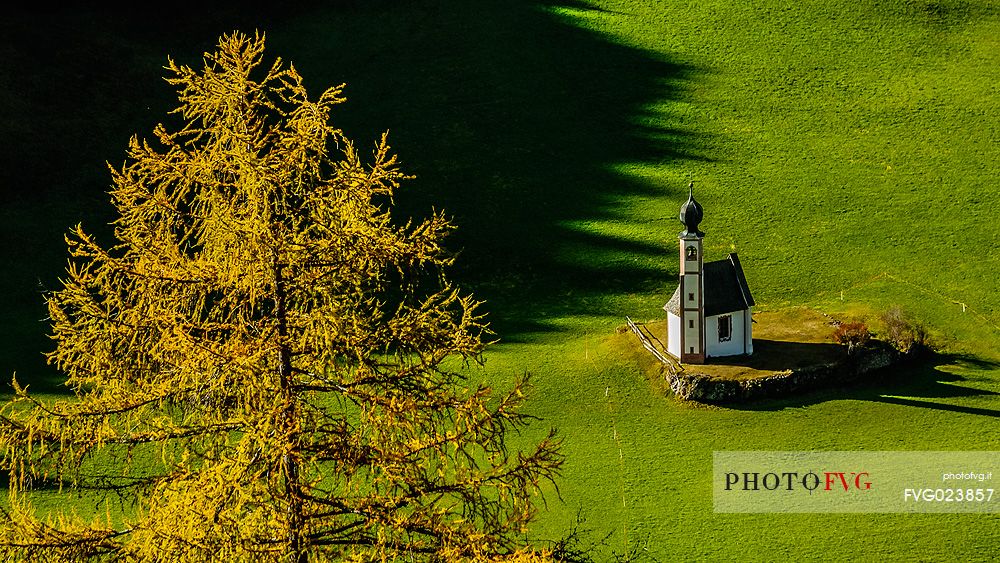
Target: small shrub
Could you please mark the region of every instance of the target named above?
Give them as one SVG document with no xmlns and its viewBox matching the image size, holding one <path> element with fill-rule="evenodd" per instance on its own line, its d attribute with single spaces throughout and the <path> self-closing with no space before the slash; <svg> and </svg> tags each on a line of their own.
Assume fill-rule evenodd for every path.
<svg viewBox="0 0 1000 563">
<path fill-rule="evenodd" d="M 853 353 L 858 349 L 864 346 L 869 342 L 871 335 L 866 324 L 862 322 L 846 322 L 838 325 L 833 334 L 833 340 L 838 343 L 847 346 L 849 355 Z"/>
<path fill-rule="evenodd" d="M 880 319 L 884 327 L 886 340 L 901 352 L 908 353 L 926 346 L 927 336 L 926 328 L 897 306 L 889 309 L 882 314 Z"/>
</svg>

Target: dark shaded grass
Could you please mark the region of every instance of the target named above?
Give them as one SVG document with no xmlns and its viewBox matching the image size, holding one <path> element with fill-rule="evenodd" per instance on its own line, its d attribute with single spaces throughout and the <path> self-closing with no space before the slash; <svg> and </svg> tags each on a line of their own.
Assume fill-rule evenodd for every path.
<svg viewBox="0 0 1000 563">
<path fill-rule="evenodd" d="M 799 408 L 835 400 L 858 400 L 910 406 L 994 417 L 1000 417 L 1000 409 L 948 404 L 951 399 L 978 397 L 996 397 L 999 393 L 962 384 L 968 383 L 967 378 L 947 370 L 946 367 L 959 366 L 977 370 L 994 370 L 1000 367 L 1000 363 L 965 354 L 954 353 L 928 354 L 922 358 L 877 370 L 849 383 L 818 390 L 792 397 L 765 400 L 742 404 L 726 404 L 727 408 L 756 411 L 775 411 L 790 408 Z"/>
<path fill-rule="evenodd" d="M 417 176 L 397 198 L 403 216 L 422 215 L 432 207 L 443 207 L 458 227 L 450 246 L 461 251 L 456 271 L 460 279 L 486 301 L 496 330 L 505 341 L 519 340 L 528 332 L 550 329 L 547 318 L 573 312 L 607 313 L 609 296 L 645 289 L 664 272 L 627 264 L 621 257 L 660 255 L 666 250 L 632 240 L 611 238 L 572 227 L 584 221 L 630 220 L 615 212 L 615 204 L 626 196 L 670 193 L 662 187 L 646 185 L 609 170 L 611 163 L 649 161 L 664 164 L 690 159 L 705 159 L 697 135 L 679 128 L 636 126 L 645 104 L 676 97 L 697 69 L 625 47 L 549 15 L 547 2 L 473 2 L 460 5 L 428 1 L 406 11 L 361 10 L 347 14 L 328 11 L 293 38 L 276 36 L 274 44 L 305 42 L 314 49 L 294 59 L 312 83 L 330 84 L 346 80 L 349 102 L 335 118 L 359 144 L 387 128 L 407 170 Z M 567 248 L 582 246 L 589 251 L 583 259 L 567 259 Z"/>
<path fill-rule="evenodd" d="M 53 347 L 46 337 L 44 290 L 55 288 L 66 258 L 62 235 L 77 221 L 110 243 L 107 162 L 120 165 L 129 135 L 146 136 L 174 105 L 173 93 L 161 79 L 167 55 L 194 66 L 222 32 L 268 32 L 268 57 L 280 56 L 299 67 L 315 97 L 325 87 L 346 81 L 348 101 L 333 118 L 363 150 L 385 129 L 407 172 L 417 175 L 398 196 L 399 217 L 424 216 L 437 207 L 452 216 L 458 229 L 448 245 L 460 253 L 455 272 L 460 282 L 486 301 L 494 328 L 504 341 L 517 341 L 530 332 L 552 329 L 546 319 L 568 313 L 617 314 L 612 297 L 660 286 L 665 273 L 631 258 L 656 256 L 667 250 L 626 238 L 612 238 L 572 226 L 587 221 L 629 221 L 614 206 L 622 197 L 680 192 L 684 186 L 652 186 L 614 172 L 609 166 L 623 161 L 665 164 L 706 157 L 698 137 L 680 126 L 637 124 L 647 103 L 677 98 L 697 69 L 630 48 L 564 22 L 548 10 L 559 3 L 531 1 L 455 3 L 429 0 L 418 2 L 372 2 L 306 3 L 289 10 L 224 7 L 196 19 L 173 13 L 83 12 L 47 14 L 14 13 L 2 24 L 8 43 L 0 65 L 6 109 L 0 119 L 0 192 L 3 196 L 0 262 L 7 272 L 0 289 L 9 299 L 0 322 L 10 333 L 0 344 L 0 366 L 51 392 L 58 377 L 38 353 Z M 589 10 L 579 2 L 564 4 Z"/>
</svg>

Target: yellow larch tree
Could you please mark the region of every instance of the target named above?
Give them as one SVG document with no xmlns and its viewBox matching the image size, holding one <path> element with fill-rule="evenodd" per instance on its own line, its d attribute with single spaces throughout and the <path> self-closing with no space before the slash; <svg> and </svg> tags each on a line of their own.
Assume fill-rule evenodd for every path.
<svg viewBox="0 0 1000 563">
<path fill-rule="evenodd" d="M 55 347 L 48 359 L 67 375 L 73 398 L 39 402 L 22 387 L 0 413 L 1 467 L 9 473 L 9 501 L 0 516 L 0 555 L 23 560 L 255 561 L 399 560 L 438 561 L 480 560 L 541 561 L 552 555 L 528 546 L 523 533 L 536 514 L 536 497 L 563 462 L 552 434 L 525 451 L 507 451 L 506 435 L 528 422 L 519 409 L 526 390 L 523 380 L 501 395 L 467 381 L 461 366 L 479 361 L 490 332 L 475 300 L 449 284 L 443 272 L 453 259 L 441 246 L 452 225 L 439 213 L 421 222 L 401 224 L 389 217 L 395 189 L 405 178 L 382 136 L 368 164 L 330 120 L 331 108 L 343 101 L 341 85 L 310 101 L 298 71 L 280 61 L 263 65 L 263 36 L 224 35 L 199 70 L 169 61 L 167 81 L 178 89 L 177 131 L 158 125 L 151 141 L 132 138 L 123 167 L 112 167 L 115 244 L 103 247 L 78 225 L 67 238 L 71 260 L 62 287 L 48 297 Z M 91 521 L 60 514 L 40 515 L 31 502 L 33 488 L 57 482 L 68 489 L 105 490 L 135 504 L 123 514 Z M 102 455 L 122 461 L 109 471 Z"/>
</svg>

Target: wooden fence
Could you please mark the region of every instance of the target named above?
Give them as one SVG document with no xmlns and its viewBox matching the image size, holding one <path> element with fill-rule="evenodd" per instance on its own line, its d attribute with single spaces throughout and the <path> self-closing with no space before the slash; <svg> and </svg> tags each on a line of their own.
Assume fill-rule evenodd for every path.
<svg viewBox="0 0 1000 563">
<path fill-rule="evenodd" d="M 626 315 L 626 320 L 629 327 L 636 335 L 639 339 L 642 346 L 654 356 L 659 361 L 666 366 L 671 375 L 676 375 L 680 370 L 680 366 L 662 350 L 657 348 L 651 340 L 659 340 L 652 336 L 645 327 L 636 323 Z"/>
</svg>

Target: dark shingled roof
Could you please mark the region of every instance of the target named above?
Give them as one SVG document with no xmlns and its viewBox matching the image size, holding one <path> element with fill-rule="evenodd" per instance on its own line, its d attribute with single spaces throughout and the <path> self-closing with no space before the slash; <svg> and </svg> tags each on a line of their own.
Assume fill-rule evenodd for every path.
<svg viewBox="0 0 1000 563">
<path fill-rule="evenodd" d="M 704 290 L 704 305 L 706 317 L 729 313 L 744 310 L 754 305 L 755 302 L 751 294 L 740 262 L 736 253 L 730 253 L 726 259 L 703 264 Z M 678 287 L 670 299 L 665 305 L 663 309 L 680 317 L 680 287 Z"/>
</svg>

